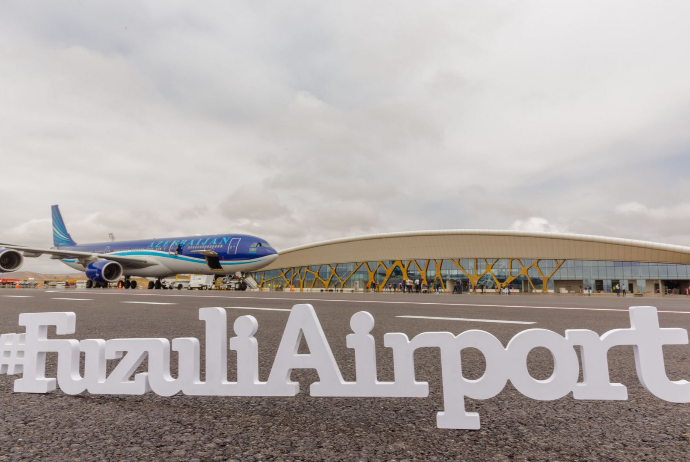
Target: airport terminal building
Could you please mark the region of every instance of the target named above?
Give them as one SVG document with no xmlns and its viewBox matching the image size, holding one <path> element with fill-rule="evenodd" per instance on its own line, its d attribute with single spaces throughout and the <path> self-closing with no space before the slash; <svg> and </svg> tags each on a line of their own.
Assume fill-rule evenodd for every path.
<svg viewBox="0 0 690 462">
<path fill-rule="evenodd" d="M 408 279 L 419 279 L 424 286 L 439 286 L 449 292 L 462 283 L 463 290 L 492 291 L 504 286 L 522 292 L 576 292 L 590 285 L 592 292 L 612 292 L 617 285 L 630 293 L 685 293 L 690 283 L 690 247 L 614 238 L 572 234 L 485 230 L 438 230 L 381 234 L 339 239 L 291 248 L 280 252 L 277 260 L 253 276 L 261 288 L 277 290 L 292 289 L 305 291 L 367 289 L 374 283 L 381 289 Z"/>
</svg>

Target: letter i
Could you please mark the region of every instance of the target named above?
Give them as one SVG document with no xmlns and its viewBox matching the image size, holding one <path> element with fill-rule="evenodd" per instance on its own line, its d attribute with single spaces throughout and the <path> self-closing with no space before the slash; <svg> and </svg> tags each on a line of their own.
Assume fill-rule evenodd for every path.
<svg viewBox="0 0 690 462">
<path fill-rule="evenodd" d="M 373 317 L 369 312 L 362 311 L 354 314 L 351 318 L 350 323 L 351 328 L 354 333 L 347 335 L 346 340 L 347 347 L 355 350 L 356 374 L 356 382 L 359 387 L 363 387 L 372 386 L 377 384 L 377 375 L 374 337 L 370 333 L 374 326 L 375 322 Z"/>
<path fill-rule="evenodd" d="M 258 343 L 254 336 L 258 328 L 258 322 L 253 316 L 245 315 L 237 318 L 234 323 L 233 327 L 234 331 L 237 336 L 230 339 L 230 349 L 237 352 L 237 383 L 236 392 L 240 395 L 251 395 L 256 386 L 265 384 L 265 382 L 259 382 L 258 373 Z"/>
</svg>

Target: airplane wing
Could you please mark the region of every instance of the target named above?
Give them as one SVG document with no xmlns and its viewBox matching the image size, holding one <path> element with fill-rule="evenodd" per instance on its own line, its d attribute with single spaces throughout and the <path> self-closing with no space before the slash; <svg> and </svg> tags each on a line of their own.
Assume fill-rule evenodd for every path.
<svg viewBox="0 0 690 462">
<path fill-rule="evenodd" d="M 50 255 L 52 259 L 57 259 L 74 258 L 86 264 L 93 261 L 102 260 L 108 260 L 120 263 L 123 267 L 131 269 L 148 267 L 159 264 L 156 260 L 144 257 L 124 256 L 117 255 L 67 250 L 39 248 L 0 243 L 0 248 L 4 248 L 16 250 L 22 252 L 25 257 L 38 257 L 44 254 Z"/>
</svg>

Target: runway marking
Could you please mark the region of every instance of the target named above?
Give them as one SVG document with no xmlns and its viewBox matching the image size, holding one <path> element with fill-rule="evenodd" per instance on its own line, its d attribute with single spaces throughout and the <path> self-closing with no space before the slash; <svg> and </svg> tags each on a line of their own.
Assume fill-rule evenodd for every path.
<svg viewBox="0 0 690 462">
<path fill-rule="evenodd" d="M 33 298 L 33 296 L 25 295 L 3 295 L 3 297 L 12 298 Z"/>
<path fill-rule="evenodd" d="M 441 320 L 461 321 L 472 322 L 494 323 L 513 324 L 518 324 L 529 325 L 534 324 L 537 322 L 517 321 L 499 320 L 477 319 L 464 318 L 444 317 L 423 316 L 405 315 L 395 316 L 398 318 L 409 318 L 420 319 Z"/>
<path fill-rule="evenodd" d="M 93 299 L 74 298 L 52 298 L 52 300 L 60 300 L 77 301 L 92 301 Z"/>
<path fill-rule="evenodd" d="M 159 305 L 174 305 L 177 303 L 167 302 L 157 302 L 137 301 L 123 301 L 120 303 L 131 304 L 138 304 Z"/>
<path fill-rule="evenodd" d="M 289 309 L 272 308 L 250 307 L 222 307 L 220 308 L 229 309 L 249 310 L 270 311 L 277 311 L 290 312 L 293 310 Z"/>
<path fill-rule="evenodd" d="M 344 303 L 379 304 L 425 305 L 435 306 L 482 307 L 530 309 L 567 310 L 602 311 L 629 313 L 629 309 L 582 307 L 552 306 L 510 305 L 495 304 L 463 303 L 424 302 L 402 301 L 390 301 L 343 299 L 309 298 L 277 297 L 231 296 L 214 295 L 168 294 L 125 292 L 101 292 L 97 293 L 91 292 L 75 292 L 80 294 L 97 295 L 123 295 L 146 296 L 171 297 L 204 298 L 241 299 L 270 300 L 305 301 Z M 690 315 L 690 311 L 658 310 L 658 313 L 665 313 Z M 642 306 L 640 305 L 630 305 L 633 306 Z"/>
</svg>

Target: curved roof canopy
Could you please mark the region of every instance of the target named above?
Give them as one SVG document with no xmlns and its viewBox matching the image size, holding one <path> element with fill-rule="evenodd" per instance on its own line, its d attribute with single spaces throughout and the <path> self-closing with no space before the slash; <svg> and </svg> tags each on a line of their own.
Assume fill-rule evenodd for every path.
<svg viewBox="0 0 690 462">
<path fill-rule="evenodd" d="M 489 230 L 434 230 L 369 235 L 331 240 L 290 248 L 279 252 L 279 258 L 263 270 L 325 264 L 391 260 L 469 258 L 510 258 L 625 261 L 690 264 L 690 247 L 664 244 L 642 241 L 576 234 Z"/>
</svg>

